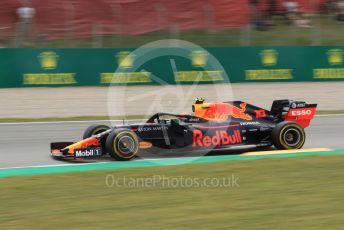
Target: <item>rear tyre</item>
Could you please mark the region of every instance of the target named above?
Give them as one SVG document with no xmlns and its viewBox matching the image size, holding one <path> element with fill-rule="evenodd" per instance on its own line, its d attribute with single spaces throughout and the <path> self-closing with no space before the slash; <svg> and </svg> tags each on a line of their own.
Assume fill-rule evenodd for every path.
<svg viewBox="0 0 344 230">
<path fill-rule="evenodd" d="M 90 126 L 84 131 L 83 138 L 84 139 L 88 138 L 94 135 L 96 135 L 105 131 L 109 129 L 110 129 L 110 127 L 105 125 L 92 125 Z"/>
<path fill-rule="evenodd" d="M 290 122 L 285 122 L 278 123 L 272 132 L 272 141 L 274 145 L 277 149 L 283 150 L 294 149 L 298 149 L 302 148 L 305 142 L 305 138 L 306 138 L 304 130 L 301 126 L 296 123 Z"/>
<path fill-rule="evenodd" d="M 137 135 L 132 131 L 128 129 L 117 129 L 110 133 L 107 138 L 105 144 L 106 150 L 110 155 L 113 158 L 119 161 L 125 161 L 129 160 L 133 158 L 137 155 L 139 148 L 139 143 Z"/>
</svg>

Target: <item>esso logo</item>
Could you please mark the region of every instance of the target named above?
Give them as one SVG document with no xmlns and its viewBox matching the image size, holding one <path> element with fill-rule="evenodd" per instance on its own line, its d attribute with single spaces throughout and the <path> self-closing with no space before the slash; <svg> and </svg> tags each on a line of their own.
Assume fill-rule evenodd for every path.
<svg viewBox="0 0 344 230">
<path fill-rule="evenodd" d="M 301 116 L 308 115 L 312 115 L 312 110 L 293 110 L 292 112 L 292 116 Z"/>
</svg>

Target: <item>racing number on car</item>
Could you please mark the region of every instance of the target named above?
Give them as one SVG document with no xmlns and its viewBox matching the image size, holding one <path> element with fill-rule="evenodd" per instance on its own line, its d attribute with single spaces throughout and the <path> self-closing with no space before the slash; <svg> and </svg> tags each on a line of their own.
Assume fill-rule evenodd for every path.
<svg viewBox="0 0 344 230">
<path fill-rule="evenodd" d="M 265 118 L 266 116 L 266 111 L 262 109 L 260 110 L 255 110 L 256 117 L 257 119 L 261 118 Z"/>
</svg>

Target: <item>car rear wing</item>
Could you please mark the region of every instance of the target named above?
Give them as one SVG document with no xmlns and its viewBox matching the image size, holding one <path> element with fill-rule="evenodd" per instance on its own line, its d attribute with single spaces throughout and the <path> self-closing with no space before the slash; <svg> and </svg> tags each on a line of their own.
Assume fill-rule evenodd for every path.
<svg viewBox="0 0 344 230">
<path fill-rule="evenodd" d="M 307 104 L 307 103 L 303 101 L 283 100 L 275 100 L 272 105 L 270 113 L 274 116 L 275 116 L 278 121 L 289 121 L 297 123 L 304 128 L 308 127 L 316 112 L 317 104 Z"/>
</svg>

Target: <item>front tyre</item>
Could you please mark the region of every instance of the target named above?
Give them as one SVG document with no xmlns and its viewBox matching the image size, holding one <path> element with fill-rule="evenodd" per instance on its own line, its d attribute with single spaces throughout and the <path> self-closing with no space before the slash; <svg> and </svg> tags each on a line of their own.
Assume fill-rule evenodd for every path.
<svg viewBox="0 0 344 230">
<path fill-rule="evenodd" d="M 83 135 L 83 139 L 86 139 L 94 135 L 96 135 L 110 129 L 110 127 L 105 125 L 92 125 L 88 127 L 85 131 Z"/>
<path fill-rule="evenodd" d="M 106 140 L 105 146 L 106 150 L 110 155 L 113 158 L 119 161 L 125 161 L 129 160 L 133 158 L 137 155 L 139 148 L 139 143 L 137 135 L 132 131 L 128 129 L 119 129 L 115 130 L 109 134 Z"/>
<path fill-rule="evenodd" d="M 306 138 L 304 130 L 301 126 L 296 123 L 290 122 L 285 121 L 285 122 L 278 123 L 272 132 L 272 141 L 275 147 L 280 150 L 297 149 L 298 149 L 302 148 L 305 142 L 305 138 Z"/>
</svg>

